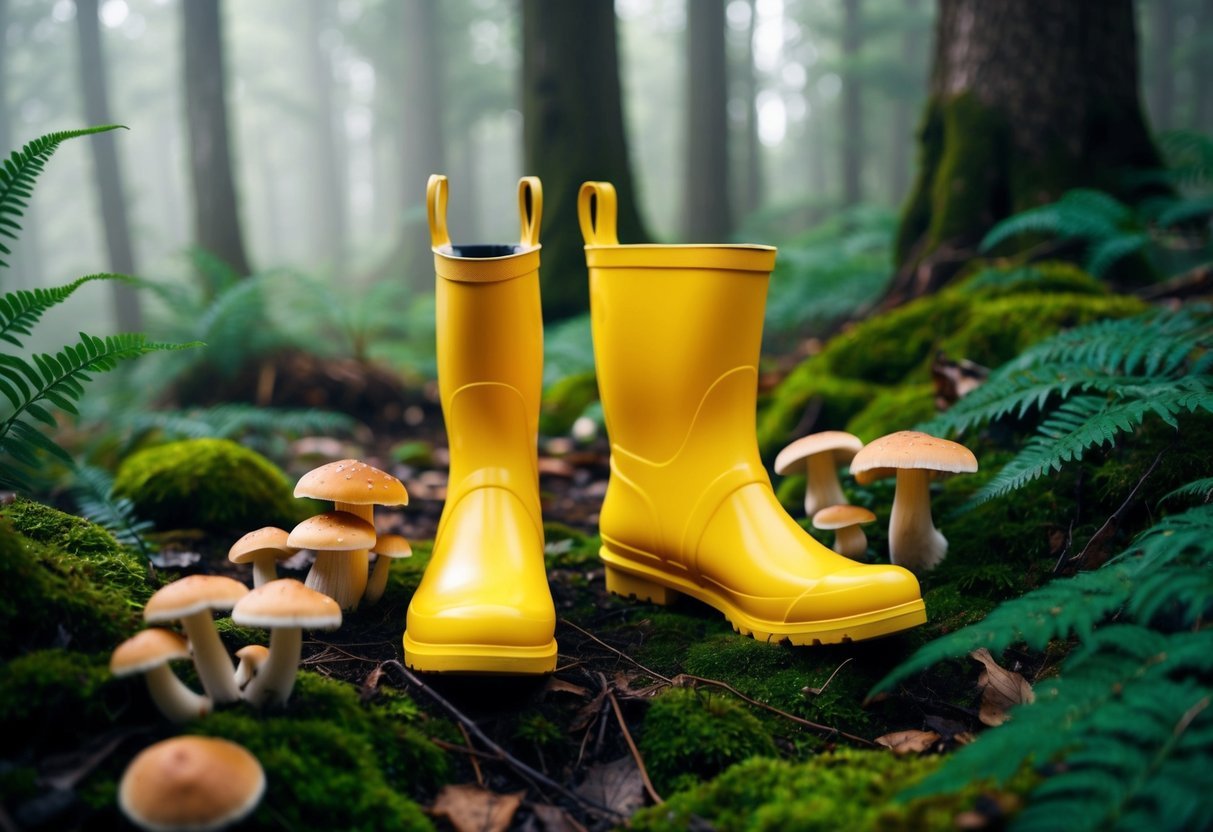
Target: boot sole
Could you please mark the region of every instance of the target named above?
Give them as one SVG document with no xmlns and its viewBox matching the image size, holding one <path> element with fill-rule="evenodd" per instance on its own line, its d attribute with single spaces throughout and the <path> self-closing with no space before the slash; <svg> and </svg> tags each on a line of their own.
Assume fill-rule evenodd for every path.
<svg viewBox="0 0 1213 832">
<path fill-rule="evenodd" d="M 765 621 L 748 615 L 727 599 L 710 590 L 681 579 L 623 560 L 604 546 L 599 553 L 605 565 L 606 584 L 608 591 L 619 596 L 662 605 L 673 603 L 682 593 L 712 607 L 723 614 L 736 632 L 762 641 L 785 643 L 798 646 L 816 646 L 864 640 L 892 634 L 926 623 L 925 605 L 921 599 L 848 617 L 811 622 L 791 623 Z"/>
<path fill-rule="evenodd" d="M 417 672 L 494 675 L 535 675 L 551 673 L 556 669 L 557 647 L 555 639 L 542 647 L 525 647 L 471 644 L 427 644 L 412 640 L 406 631 L 403 638 L 404 664 Z"/>
</svg>

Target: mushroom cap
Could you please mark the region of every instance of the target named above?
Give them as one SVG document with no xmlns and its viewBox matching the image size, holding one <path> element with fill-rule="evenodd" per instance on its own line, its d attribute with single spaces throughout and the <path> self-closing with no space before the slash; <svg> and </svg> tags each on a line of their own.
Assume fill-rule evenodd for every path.
<svg viewBox="0 0 1213 832">
<path fill-rule="evenodd" d="M 124 773 L 119 788 L 118 801 L 123 813 L 137 825 L 147 830 L 212 830 L 226 826 L 244 817 L 256 807 L 265 790 L 265 774 L 258 760 L 244 748 L 227 740 L 195 736 L 181 736 L 162 741 L 146 748 L 136 756 Z"/>
<path fill-rule="evenodd" d="M 229 560 L 234 563 L 241 564 L 250 562 L 256 559 L 258 555 L 272 553 L 276 560 L 284 560 L 295 554 L 299 549 L 287 545 L 288 532 L 277 527 L 267 526 L 248 533 L 233 544 L 229 551 Z"/>
<path fill-rule="evenodd" d="M 342 615 L 339 605 L 330 597 L 307 587 L 295 579 L 279 579 L 264 584 L 251 592 L 235 606 L 232 612 L 232 620 L 239 625 L 267 628 L 280 627 L 296 627 L 312 629 L 335 629 L 341 625 Z"/>
<path fill-rule="evenodd" d="M 349 551 L 369 549 L 375 545 L 377 536 L 374 526 L 351 513 L 340 511 L 333 511 L 314 516 L 298 524 L 289 535 L 288 540 L 291 546 L 322 551 Z"/>
<path fill-rule="evenodd" d="M 190 654 L 187 640 L 175 632 L 161 628 L 151 628 L 142 631 L 120 644 L 111 655 L 110 670 L 115 677 L 122 677 L 145 672 L 172 660 L 189 658 Z"/>
<path fill-rule="evenodd" d="M 923 469 L 941 474 L 975 472 L 978 468 L 976 457 L 969 449 L 958 443 L 914 431 L 900 431 L 880 438 L 870 443 L 857 454 L 852 461 L 850 470 L 860 484 L 867 484 L 879 479 L 894 475 L 898 469 Z"/>
<path fill-rule="evenodd" d="M 324 465 L 309 472 L 299 480 L 294 491 L 294 497 L 303 497 L 357 505 L 407 505 L 409 498 L 404 485 L 395 477 L 363 462 L 353 459 L 344 459 Z"/>
<path fill-rule="evenodd" d="M 191 575 L 165 585 L 148 600 L 143 612 L 144 619 L 150 623 L 160 623 L 183 618 L 206 609 L 221 610 L 231 609 L 249 590 L 244 584 L 229 577 L 206 575 Z"/>
<path fill-rule="evenodd" d="M 876 520 L 875 514 L 867 509 L 859 506 L 847 505 L 837 505 L 824 508 L 813 515 L 812 524 L 815 528 L 823 530 L 833 530 L 871 523 Z"/>
<path fill-rule="evenodd" d="M 395 534 L 380 535 L 372 548 L 375 553 L 381 556 L 391 558 L 407 558 L 412 556 L 411 544 L 402 536 Z"/>
<path fill-rule="evenodd" d="M 255 666 L 259 665 L 269 656 L 269 648 L 263 645 L 255 644 L 250 644 L 235 652 L 236 657 L 243 662 L 247 662 Z"/>
<path fill-rule="evenodd" d="M 849 461 L 864 447 L 862 440 L 850 433 L 843 431 L 822 431 L 797 439 L 781 450 L 775 460 L 774 466 L 776 474 L 783 475 L 789 473 L 796 464 L 820 453 L 833 452 L 836 465 Z"/>
</svg>

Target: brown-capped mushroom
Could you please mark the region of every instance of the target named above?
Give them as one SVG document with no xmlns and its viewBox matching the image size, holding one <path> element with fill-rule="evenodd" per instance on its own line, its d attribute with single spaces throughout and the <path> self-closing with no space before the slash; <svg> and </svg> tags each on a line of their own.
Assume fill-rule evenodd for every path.
<svg viewBox="0 0 1213 832">
<path fill-rule="evenodd" d="M 254 589 L 277 578 L 276 565 L 278 561 L 284 560 L 296 554 L 298 550 L 287 545 L 288 532 L 280 528 L 269 526 L 250 532 L 242 537 L 230 548 L 228 557 L 231 562 L 239 564 L 253 563 Z"/>
<path fill-rule="evenodd" d="M 875 440 L 856 455 L 851 464 L 851 472 L 862 485 L 896 474 L 897 482 L 889 529 L 889 549 L 892 562 L 917 572 L 933 569 L 946 557 L 948 541 L 934 525 L 930 505 L 929 478 L 955 473 L 975 472 L 979 465 L 973 453 L 960 444 L 914 431 L 900 431 Z"/>
<path fill-rule="evenodd" d="M 812 516 L 812 525 L 818 529 L 835 532 L 835 540 L 833 550 L 847 557 L 854 559 L 862 557 L 867 548 L 867 538 L 861 526 L 875 521 L 876 517 L 871 511 L 862 507 L 850 505 L 836 505 L 822 509 Z"/>
<path fill-rule="evenodd" d="M 307 586 L 336 600 L 341 609 L 352 609 L 356 607 L 366 586 L 366 578 L 360 584 L 355 581 L 357 573 L 349 564 L 354 561 L 367 562 L 369 549 L 376 543 L 376 533 L 372 524 L 350 513 L 339 510 L 318 515 L 301 522 L 293 529 L 288 538 L 289 545 L 302 549 L 316 550 L 316 560 L 306 579 Z"/>
<path fill-rule="evenodd" d="M 365 602 L 369 605 L 373 605 L 379 601 L 385 591 L 391 562 L 395 559 L 412 557 L 412 550 L 410 545 L 404 537 L 394 534 L 379 535 L 372 551 L 377 555 L 374 569 L 368 582 L 364 598 Z"/>
<path fill-rule="evenodd" d="M 797 439 L 779 452 L 774 463 L 775 472 L 780 475 L 796 473 L 803 469 L 807 473 L 805 500 L 804 504 L 806 517 L 812 517 L 823 508 L 847 503 L 837 475 L 837 467 L 850 461 L 864 445 L 858 437 L 843 431 L 823 431 Z"/>
<path fill-rule="evenodd" d="M 120 678 L 140 673 L 144 675 L 149 694 L 161 713 L 170 721 L 179 723 L 202 717 L 211 711 L 211 700 L 190 690 L 171 670 L 169 662 L 176 659 L 188 659 L 190 655 L 189 646 L 185 638 L 174 632 L 160 628 L 150 628 L 139 633 L 119 645 L 111 655 L 110 670 L 113 676 Z"/>
<path fill-rule="evenodd" d="M 269 651 L 266 646 L 255 644 L 243 647 L 234 654 L 239 661 L 234 678 L 237 686 L 243 689 L 255 676 L 267 658 Z"/>
<path fill-rule="evenodd" d="M 221 576 L 194 575 L 185 577 L 164 586 L 149 598 L 143 613 L 145 621 L 154 624 L 162 624 L 181 619 L 191 647 L 197 672 L 205 690 L 215 703 L 237 702 L 241 696 L 234 680 L 234 669 L 231 659 L 219 638 L 213 622 L 212 610 L 229 610 L 250 591 L 245 585 L 233 579 Z"/>
</svg>

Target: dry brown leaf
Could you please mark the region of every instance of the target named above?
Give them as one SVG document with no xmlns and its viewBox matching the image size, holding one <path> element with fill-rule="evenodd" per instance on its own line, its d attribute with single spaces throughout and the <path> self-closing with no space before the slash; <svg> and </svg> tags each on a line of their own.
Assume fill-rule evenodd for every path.
<svg viewBox="0 0 1213 832">
<path fill-rule="evenodd" d="M 613 810 L 626 817 L 631 815 L 645 804 L 645 789 L 642 775 L 632 756 L 625 756 L 609 763 L 601 763 L 591 766 L 584 781 L 575 791 L 589 799 Z"/>
<path fill-rule="evenodd" d="M 588 697 L 590 693 L 589 689 L 584 687 L 567 681 L 554 676 L 548 678 L 544 689 L 549 692 L 560 692 L 567 693 L 584 698 Z"/>
<path fill-rule="evenodd" d="M 905 730 L 887 734 L 875 739 L 876 744 L 889 748 L 898 756 L 921 753 L 933 747 L 941 738 L 940 734 L 933 731 L 911 730 Z"/>
<path fill-rule="evenodd" d="M 446 785 L 439 793 L 430 811 L 432 815 L 446 819 L 459 832 L 504 832 L 510 825 L 523 799 L 525 792 L 498 794 L 476 785 Z"/>
<path fill-rule="evenodd" d="M 586 828 L 561 808 L 546 804 L 536 804 L 531 807 L 541 829 L 545 832 L 586 832 Z"/>
<path fill-rule="evenodd" d="M 976 682 L 983 689 L 979 718 L 982 723 L 989 726 L 997 726 L 1003 724 L 1009 717 L 1007 711 L 1015 705 L 1033 702 L 1035 698 L 1031 686 L 1021 674 L 1002 668 L 994 659 L 987 648 L 981 648 L 970 653 L 970 657 L 981 663 L 984 667 Z"/>
</svg>

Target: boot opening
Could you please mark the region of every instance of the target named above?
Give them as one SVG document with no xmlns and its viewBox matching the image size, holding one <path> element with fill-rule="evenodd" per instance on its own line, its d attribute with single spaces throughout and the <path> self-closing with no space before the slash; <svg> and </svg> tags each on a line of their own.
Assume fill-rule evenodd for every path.
<svg viewBox="0 0 1213 832">
<path fill-rule="evenodd" d="M 472 259 L 483 259 L 504 257 L 521 253 L 527 251 L 528 247 L 517 244 L 471 244 L 469 245 L 450 245 L 445 247 L 453 257 Z"/>
</svg>

